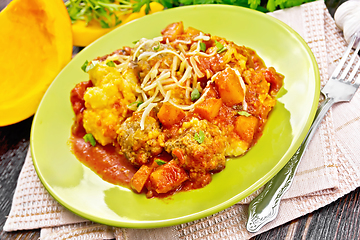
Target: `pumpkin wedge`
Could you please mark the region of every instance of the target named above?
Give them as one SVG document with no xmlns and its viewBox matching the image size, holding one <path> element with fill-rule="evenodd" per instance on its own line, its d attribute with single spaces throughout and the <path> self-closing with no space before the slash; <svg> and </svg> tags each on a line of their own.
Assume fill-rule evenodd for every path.
<svg viewBox="0 0 360 240">
<path fill-rule="evenodd" d="M 0 14 L 0 45 L 1 49 L 0 60 L 0 126 L 6 126 L 23 120 L 34 114 L 43 95 L 50 84 L 65 65 L 71 60 L 72 52 L 72 39 L 71 22 L 64 4 L 62 0 L 13 0 Z"/>
</svg>

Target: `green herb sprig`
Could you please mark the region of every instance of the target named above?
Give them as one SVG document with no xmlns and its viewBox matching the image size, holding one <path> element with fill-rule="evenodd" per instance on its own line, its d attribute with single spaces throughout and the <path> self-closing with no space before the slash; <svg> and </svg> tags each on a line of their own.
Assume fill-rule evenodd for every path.
<svg viewBox="0 0 360 240">
<path fill-rule="evenodd" d="M 108 28 L 116 26 L 122 22 L 115 13 L 116 12 L 123 14 L 127 14 L 133 12 L 133 4 L 128 0 L 119 0 L 116 2 L 113 0 L 68 0 L 64 3 L 67 8 L 71 21 L 74 22 L 78 20 L 84 20 L 87 24 L 93 19 L 99 22 L 102 28 Z"/>
</svg>

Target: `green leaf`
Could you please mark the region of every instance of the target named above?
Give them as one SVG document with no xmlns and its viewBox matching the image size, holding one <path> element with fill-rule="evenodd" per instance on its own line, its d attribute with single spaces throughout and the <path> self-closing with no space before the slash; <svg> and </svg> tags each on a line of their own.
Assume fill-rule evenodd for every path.
<svg viewBox="0 0 360 240">
<path fill-rule="evenodd" d="M 199 133 L 195 133 L 194 135 L 194 139 L 200 144 L 204 142 L 205 137 L 205 133 L 201 130 L 200 129 Z"/>
<path fill-rule="evenodd" d="M 194 1 L 192 0 L 179 0 L 179 2 L 183 5 L 190 5 L 194 4 Z"/>
<path fill-rule="evenodd" d="M 252 115 L 245 111 L 240 111 L 236 113 L 238 113 L 238 115 L 239 115 L 247 117 L 251 116 Z"/>
<path fill-rule="evenodd" d="M 147 15 L 150 10 L 150 5 L 149 5 L 151 1 L 152 0 L 135 0 L 135 4 L 133 6 L 133 12 L 139 12 L 142 6 L 146 5 L 145 10 L 145 12 Z"/>
<path fill-rule="evenodd" d="M 86 133 L 88 134 L 85 134 L 83 138 L 85 141 L 86 142 L 90 142 L 91 145 L 94 146 L 96 145 L 96 141 L 91 133 Z"/>
<path fill-rule="evenodd" d="M 191 93 L 191 100 L 194 101 L 200 98 L 200 96 L 201 96 L 199 91 L 196 87 Z"/>
<path fill-rule="evenodd" d="M 116 66 L 114 62 L 113 61 L 109 61 L 105 64 L 110 67 L 115 67 Z"/>
<path fill-rule="evenodd" d="M 155 162 L 160 166 L 166 164 L 167 162 L 160 159 L 157 159 L 156 157 Z"/>
<path fill-rule="evenodd" d="M 200 44 L 200 50 L 204 52 L 206 52 L 206 44 L 202 42 L 198 43 Z"/>
<path fill-rule="evenodd" d="M 102 28 L 110 28 L 110 25 L 106 22 L 104 20 L 100 20 L 100 24 Z"/>
<path fill-rule="evenodd" d="M 260 5 L 261 1 L 262 0 L 248 0 L 248 4 L 250 5 L 250 8 L 255 9 Z"/>
</svg>

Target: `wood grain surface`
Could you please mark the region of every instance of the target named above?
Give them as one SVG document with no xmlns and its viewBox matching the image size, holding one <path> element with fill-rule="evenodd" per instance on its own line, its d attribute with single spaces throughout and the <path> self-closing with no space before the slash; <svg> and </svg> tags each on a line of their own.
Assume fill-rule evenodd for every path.
<svg viewBox="0 0 360 240">
<path fill-rule="evenodd" d="M 357 189 L 334 202 L 310 214 L 304 216 L 253 238 L 252 240 L 277 240 L 324 239 L 344 239 L 348 240 L 356 239 L 360 239 L 360 188 Z M 19 123 L 4 127 L 0 127 L 0 230 L 0 239 L 19 240 L 34 240 L 39 238 L 40 234 L 39 230 L 28 231 L 6 232 L 2 231 L 6 218 L 10 211 L 12 200 L 18 177 L 26 155 L 29 145 L 30 131 L 33 117 Z M 332 16 L 336 9 L 343 1 L 333 0 L 327 0 L 326 4 Z M 0 10 L 4 8 L 11 0 L 0 0 Z"/>
</svg>

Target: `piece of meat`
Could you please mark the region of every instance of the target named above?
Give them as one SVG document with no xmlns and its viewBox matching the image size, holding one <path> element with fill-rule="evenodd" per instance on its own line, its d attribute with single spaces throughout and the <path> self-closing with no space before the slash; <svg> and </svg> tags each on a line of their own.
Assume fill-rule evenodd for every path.
<svg viewBox="0 0 360 240">
<path fill-rule="evenodd" d="M 121 125 L 118 131 L 118 135 L 117 140 L 121 148 L 120 150 L 133 165 L 140 166 L 148 163 L 150 158 L 155 155 L 160 154 L 163 148 L 163 135 L 160 128 L 159 122 L 154 118 L 150 116 L 147 116 L 144 124 L 145 128 L 141 130 L 140 124 L 142 112 L 138 112 L 140 113 L 135 113 L 130 117 L 125 120 Z"/>
<path fill-rule="evenodd" d="M 193 118 L 188 122 L 184 122 L 181 128 L 177 132 L 166 141 L 165 146 L 166 151 L 173 154 L 179 163 L 180 166 L 187 170 L 202 172 L 215 172 L 220 171 L 225 168 L 225 161 L 224 150 L 226 146 L 226 140 L 225 136 L 222 136 L 220 129 L 215 125 L 205 120 L 200 120 Z M 203 133 L 203 140 L 201 136 Z"/>
</svg>

